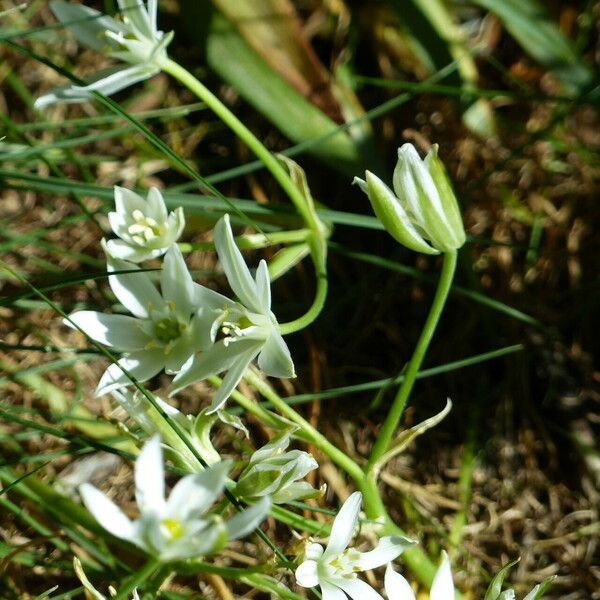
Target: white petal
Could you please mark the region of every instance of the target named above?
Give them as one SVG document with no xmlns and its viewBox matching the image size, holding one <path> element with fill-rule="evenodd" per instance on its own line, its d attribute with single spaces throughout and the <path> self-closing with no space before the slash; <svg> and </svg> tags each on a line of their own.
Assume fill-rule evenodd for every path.
<svg viewBox="0 0 600 600">
<path fill-rule="evenodd" d="M 183 477 L 174 487 L 167 502 L 167 513 L 170 517 L 182 522 L 198 516 L 207 510 L 222 492 L 231 466 L 231 461 L 223 461 L 201 472 Z"/>
<path fill-rule="evenodd" d="M 319 583 L 317 562 L 309 559 L 301 563 L 296 569 L 295 574 L 296 581 L 300 586 L 310 588 L 318 585 Z"/>
<path fill-rule="evenodd" d="M 147 214 L 159 223 L 167 222 L 168 214 L 164 199 L 159 189 L 155 187 L 151 187 L 148 192 L 146 201 L 147 207 Z"/>
<path fill-rule="evenodd" d="M 137 504 L 141 513 L 162 513 L 165 506 L 165 502 L 164 498 L 165 494 L 163 461 L 160 437 L 156 435 L 146 442 L 135 462 L 135 491 Z"/>
<path fill-rule="evenodd" d="M 237 361 L 240 352 L 245 354 L 251 346 L 253 349 L 256 345 L 255 340 L 244 340 L 227 346 L 224 345 L 223 341 L 219 341 L 195 358 L 192 365 L 187 369 L 185 373 L 181 373 L 172 381 L 172 390 L 170 396 L 187 386 L 207 378 L 208 376 L 218 374 L 229 369 Z"/>
<path fill-rule="evenodd" d="M 170 247 L 165 256 L 161 274 L 161 287 L 162 295 L 165 301 L 172 302 L 175 306 L 175 312 L 183 319 L 187 320 L 197 307 L 194 304 L 196 294 L 193 281 L 178 246 L 174 244 Z"/>
<path fill-rule="evenodd" d="M 129 189 L 119 186 L 114 186 L 114 192 L 115 208 L 118 215 L 126 221 L 130 221 L 132 214 L 135 210 L 138 210 L 145 214 L 147 209 L 146 202 L 141 196 Z"/>
<path fill-rule="evenodd" d="M 359 579 L 344 579 L 340 578 L 332 582 L 339 586 L 345 592 L 354 600 L 383 600 L 382 596 L 369 585 L 365 582 Z"/>
<path fill-rule="evenodd" d="M 208 350 L 212 345 L 214 341 L 212 334 L 213 326 L 217 317 L 214 311 L 200 309 L 192 318 L 189 327 L 189 334 L 193 344 L 194 352 L 204 350 Z"/>
<path fill-rule="evenodd" d="M 405 550 L 415 545 L 415 541 L 401 536 L 394 535 L 381 538 L 377 547 L 369 552 L 360 553 L 360 558 L 356 560 L 356 564 L 362 571 L 373 569 L 389 562 L 395 559 Z"/>
<path fill-rule="evenodd" d="M 256 529 L 259 525 L 266 517 L 270 511 L 271 503 L 271 499 L 267 496 L 262 498 L 255 504 L 237 514 L 226 522 L 229 540 L 235 540 L 244 537 Z"/>
<path fill-rule="evenodd" d="M 442 561 L 437 571 L 433 581 L 430 593 L 430 600 L 454 600 L 454 587 L 451 570 L 450 562 L 447 554 L 444 550 Z"/>
<path fill-rule="evenodd" d="M 109 366 L 102 376 L 96 390 L 95 395 L 98 396 L 105 394 L 114 390 L 131 384 L 131 380 L 122 370 L 119 366 L 119 364 L 135 378 L 140 383 L 146 381 L 161 371 L 164 366 L 164 351 L 160 349 L 146 350 L 134 353 L 129 356 L 120 359 L 117 364 L 114 363 Z"/>
<path fill-rule="evenodd" d="M 116 240 L 108 240 L 106 243 L 107 250 L 111 256 L 126 261 L 134 263 L 138 263 L 158 257 L 166 252 L 166 248 L 151 249 L 132 245 L 125 241 L 120 239 Z"/>
<path fill-rule="evenodd" d="M 437 188 L 425 162 L 421 159 L 418 153 L 412 144 L 406 142 L 398 151 L 399 162 L 405 167 L 400 169 L 399 178 L 402 188 L 396 189 L 397 174 L 394 171 L 394 186 L 398 194 L 399 190 L 408 200 L 411 198 L 409 189 L 414 188 L 417 194 L 422 193 L 432 207 L 441 219 L 445 220 L 445 216 L 443 206 Z M 411 208 L 416 211 L 417 210 L 411 203 Z M 420 206 L 417 212 L 421 213 L 422 209 Z"/>
<path fill-rule="evenodd" d="M 102 14 L 92 8 L 70 2 L 65 2 L 61 0 L 53 0 L 50 4 L 50 8 L 56 17 L 67 29 L 73 33 L 78 42 L 100 52 L 104 52 L 109 40 L 104 34 L 105 30 L 116 31 L 122 30 L 122 25 L 110 17 Z"/>
<path fill-rule="evenodd" d="M 169 239 L 170 243 L 176 241 L 181 235 L 184 229 L 185 225 L 185 217 L 184 212 L 182 207 L 177 207 L 174 211 L 170 213 L 167 219 L 167 223 Z"/>
<path fill-rule="evenodd" d="M 229 369 L 221 384 L 213 398 L 210 408 L 206 414 L 211 414 L 219 410 L 225 403 L 240 381 L 249 365 L 259 352 L 261 347 L 261 343 L 256 344 L 255 340 L 248 340 L 249 344 L 242 352 L 242 347 L 240 342 L 236 342 L 233 346 L 238 346 L 239 353 L 236 357 L 234 362 Z"/>
<path fill-rule="evenodd" d="M 144 64 L 124 68 L 120 66 L 104 69 L 84 78 L 88 85 L 81 86 L 70 84 L 59 86 L 53 89 L 47 94 L 37 99 L 34 104 L 35 108 L 42 109 L 50 105 L 61 102 L 68 103 L 77 103 L 92 99 L 91 91 L 97 91 L 109 95 L 128 86 L 153 76 L 157 71 L 155 66 Z"/>
<path fill-rule="evenodd" d="M 125 23 L 129 22 L 137 34 L 141 37 L 145 37 L 149 39 L 153 39 L 154 33 L 147 13 L 142 0 L 118 0 L 118 4 Z"/>
<path fill-rule="evenodd" d="M 359 492 L 355 492 L 349 496 L 340 509 L 333 523 L 329 541 L 324 556 L 328 556 L 341 553 L 347 546 L 353 535 L 357 523 L 363 495 Z"/>
<path fill-rule="evenodd" d="M 153 33 L 156 35 L 157 27 L 157 18 L 158 4 L 158 0 L 147 0 L 147 12 Z"/>
<path fill-rule="evenodd" d="M 79 311 L 69 316 L 69 320 L 64 320 L 66 325 L 73 327 L 72 323 L 78 326 L 87 335 L 94 340 L 108 346 L 127 351 L 143 349 L 149 341 L 148 336 L 142 331 L 139 320 L 133 317 L 123 315 L 105 314 L 94 311 Z"/>
<path fill-rule="evenodd" d="M 133 85 L 138 82 L 149 78 L 156 74 L 158 70 L 155 66 L 143 63 L 129 67 L 120 68 L 91 82 L 91 83 L 85 86 L 77 86 L 74 91 L 79 91 L 84 94 L 96 91 L 109 96 L 125 88 Z"/>
<path fill-rule="evenodd" d="M 265 260 L 261 260 L 255 274 L 255 279 L 257 294 L 262 306 L 263 312 L 268 315 L 271 307 L 271 301 L 270 278 L 267 264 Z"/>
<path fill-rule="evenodd" d="M 346 594 L 337 586 L 325 581 L 321 581 L 320 584 L 322 592 L 322 600 L 347 600 Z"/>
<path fill-rule="evenodd" d="M 265 374 L 272 377 L 289 378 L 296 376 L 294 366 L 289 349 L 279 332 L 274 329 L 264 344 L 258 358 L 258 365 Z"/>
<path fill-rule="evenodd" d="M 165 310 L 165 304 L 161 296 L 146 272 L 133 273 L 119 274 L 109 276 L 109 283 L 113 292 L 122 305 L 135 316 L 144 319 L 148 319 L 150 310 Z M 107 268 L 109 272 L 120 271 L 130 271 L 140 269 L 135 265 L 109 255 L 107 257 Z"/>
<path fill-rule="evenodd" d="M 207 288 L 199 284 L 194 284 L 195 295 L 194 304 L 196 306 L 211 310 L 218 310 L 220 311 L 233 308 L 239 305 L 225 296 L 209 288 Z"/>
<path fill-rule="evenodd" d="M 165 356 L 165 371 L 170 374 L 178 373 L 189 360 L 195 352 L 195 341 L 190 334 L 187 334 L 182 336 L 178 339 L 170 350 Z"/>
<path fill-rule="evenodd" d="M 123 539 L 132 541 L 135 537 L 133 524 L 125 515 L 110 499 L 91 484 L 84 483 L 79 489 L 83 501 L 87 509 L 102 526 L 114 536 Z"/>
<path fill-rule="evenodd" d="M 388 564 L 385 574 L 385 589 L 388 599 L 389 600 L 415 600 L 415 595 L 408 581 L 401 575 L 393 570 L 392 565 Z"/>
<path fill-rule="evenodd" d="M 258 295 L 255 283 L 238 247 L 235 242 L 230 224 L 229 215 L 225 214 L 217 223 L 214 230 L 214 237 L 216 249 L 229 283 L 233 291 L 244 305 L 254 312 L 262 314 L 262 303 Z"/>
<path fill-rule="evenodd" d="M 311 560 L 316 561 L 320 559 L 324 553 L 324 549 L 322 545 L 317 543 L 310 543 L 306 546 L 305 553 L 305 560 Z"/>
</svg>

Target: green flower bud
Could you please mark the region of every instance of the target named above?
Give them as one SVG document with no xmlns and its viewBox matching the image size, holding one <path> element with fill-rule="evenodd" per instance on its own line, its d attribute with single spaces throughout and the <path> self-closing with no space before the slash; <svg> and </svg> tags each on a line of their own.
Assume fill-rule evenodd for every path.
<svg viewBox="0 0 600 600">
<path fill-rule="evenodd" d="M 393 191 L 380 179 L 367 170 L 365 179 L 353 179 L 368 196 L 376 215 L 390 235 L 403 245 L 415 251 L 430 254 L 454 252 L 465 243 L 465 233 L 457 201 L 445 169 L 438 156 L 438 146 L 434 145 L 423 161 L 412 144 L 406 143 L 398 151 L 398 160 L 393 177 Z"/>
<path fill-rule="evenodd" d="M 273 439 L 266 445 L 255 452 L 250 459 L 249 463 L 239 477 L 233 492 L 238 496 L 249 501 L 255 501 L 260 498 L 268 495 L 275 504 L 316 497 L 320 495 L 320 490 L 316 490 L 309 484 L 301 480 L 311 471 L 317 468 L 318 464 L 310 454 L 299 450 L 285 451 L 289 443 L 292 432 L 288 431 Z"/>
</svg>

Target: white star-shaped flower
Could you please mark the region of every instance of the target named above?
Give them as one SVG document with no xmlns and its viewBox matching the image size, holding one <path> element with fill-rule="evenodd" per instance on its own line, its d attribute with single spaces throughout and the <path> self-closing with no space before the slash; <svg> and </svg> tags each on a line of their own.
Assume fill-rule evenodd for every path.
<svg viewBox="0 0 600 600">
<path fill-rule="evenodd" d="M 106 54 L 125 64 L 96 73 L 88 78 L 89 84 L 84 86 L 70 84 L 56 88 L 36 100 L 35 107 L 39 109 L 60 102 L 79 102 L 89 99 L 93 90 L 108 96 L 160 72 L 167 57 L 166 48 L 173 38 L 173 32 L 165 34 L 157 29 L 157 0 L 147 0 L 147 5 L 141 0 L 117 0 L 122 16 L 122 20 L 116 20 L 84 5 L 71 3 L 60 0 L 53 0 L 50 4 L 52 11 L 59 21 L 72 32 L 79 43 Z"/>
<path fill-rule="evenodd" d="M 287 346 L 281 335 L 276 317 L 271 310 L 270 281 L 266 262 L 262 259 L 253 278 L 235 242 L 229 220 L 229 215 L 225 215 L 217 224 L 214 231 L 215 247 L 228 281 L 239 302 L 235 302 L 210 290 L 204 299 L 206 312 L 211 311 L 214 316 L 211 332 L 212 346 L 195 357 L 191 365 L 177 375 L 173 382 L 173 394 L 192 383 L 223 372 L 227 372 L 212 402 L 211 412 L 218 410 L 225 402 L 242 377 L 249 364 L 257 357 L 259 366 L 266 375 L 284 378 L 295 377 L 294 366 Z"/>
<path fill-rule="evenodd" d="M 216 293 L 193 282 L 178 247 L 174 244 L 166 254 L 160 277 L 160 293 L 146 272 L 142 271 L 136 265 L 111 256 L 107 253 L 108 272 L 116 273 L 109 276 L 109 283 L 117 299 L 133 316 L 100 313 L 96 311 L 79 311 L 71 315 L 65 323 L 70 326 L 76 325 L 95 341 L 125 352 L 124 356 L 106 370 L 97 387 L 96 394 L 100 395 L 130 384 L 128 376 L 121 370 L 120 365 L 141 382 L 146 381 L 164 369 L 170 373 L 177 373 L 191 366 L 191 357 L 198 351 L 211 347 L 210 330 L 214 317 L 204 311 L 205 299 Z M 120 271 L 135 271 L 128 273 L 117 273 Z"/>
<path fill-rule="evenodd" d="M 156 435 L 146 443 L 135 462 L 135 495 L 140 514 L 138 520 L 132 521 L 104 494 L 90 484 L 83 484 L 79 489 L 86 507 L 101 525 L 114 536 L 129 541 L 164 562 L 200 557 L 220 550 L 228 540 L 240 538 L 253 531 L 269 512 L 270 500 L 265 498 L 226 521 L 216 514 L 207 514 L 210 508 L 223 491 L 231 462 L 223 461 L 201 472 L 185 476 L 173 488 L 167 500 L 165 496 L 164 470 L 160 438 Z"/>
<path fill-rule="evenodd" d="M 394 535 L 382 537 L 375 549 L 368 552 L 360 552 L 348 546 L 357 523 L 362 499 L 360 492 L 354 492 L 343 504 L 333 523 L 329 541 L 325 550 L 319 543 L 309 543 L 306 549 L 305 559 L 296 570 L 295 574 L 297 583 L 304 587 L 320 586 L 324 600 L 346 600 L 346 594 L 354 600 L 382 600 L 381 595 L 365 582 L 358 578 L 357 574 L 383 565 L 393 560 L 405 550 L 415 544 L 414 540 Z"/>
<path fill-rule="evenodd" d="M 115 211 L 109 213 L 108 217 L 112 230 L 121 239 L 115 240 L 110 240 L 106 243 L 108 251 L 113 257 L 137 263 L 163 255 L 179 238 L 185 226 L 185 219 L 182 206 L 168 214 L 166 206 L 161 192 L 155 187 L 150 188 L 146 199 L 125 188 L 115 186 L 114 192 L 115 202 Z"/>
</svg>

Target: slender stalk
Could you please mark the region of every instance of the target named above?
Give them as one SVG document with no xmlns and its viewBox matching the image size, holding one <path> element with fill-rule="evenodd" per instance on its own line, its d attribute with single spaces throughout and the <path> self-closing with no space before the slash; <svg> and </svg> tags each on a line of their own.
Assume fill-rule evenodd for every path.
<svg viewBox="0 0 600 600">
<path fill-rule="evenodd" d="M 145 582 L 160 565 L 160 561 L 156 558 L 150 558 L 141 568 L 124 582 L 122 584 L 118 593 L 115 597 L 115 600 L 128 600 L 130 595 L 134 589 L 138 587 Z"/>
<path fill-rule="evenodd" d="M 176 62 L 167 58 L 162 66 L 163 70 L 168 73 L 183 84 L 208 106 L 252 151 L 264 164 L 281 186 L 311 229 L 316 232 L 318 226 L 307 208 L 305 199 L 301 192 L 294 184 L 286 171 L 277 159 L 239 119 L 205 86 L 188 71 Z"/>
<path fill-rule="evenodd" d="M 283 333 L 291 333 L 306 327 L 316 319 L 324 304 L 328 289 L 325 265 L 325 244 L 321 243 L 324 237 L 322 228 L 315 213 L 311 210 L 307 201 L 302 192 L 279 161 L 262 143 L 214 94 L 186 69 L 173 60 L 167 58 L 162 65 L 162 69 L 183 84 L 208 106 L 249 148 L 264 164 L 291 200 L 307 226 L 314 241 L 309 244 L 311 248 L 311 254 L 317 278 L 317 289 L 316 296 L 307 313 L 301 317 L 287 324 Z"/>
<path fill-rule="evenodd" d="M 326 300 L 328 289 L 328 279 L 326 273 L 317 273 L 317 287 L 314 300 L 311 306 L 305 314 L 297 319 L 286 323 L 281 323 L 279 326 L 281 334 L 286 335 L 302 330 L 314 321 L 321 312 Z"/>
<path fill-rule="evenodd" d="M 364 472 L 369 473 L 380 458 L 388 449 L 399 423 L 411 392 L 417 375 L 442 313 L 452 282 L 456 266 L 457 258 L 456 252 L 445 253 L 442 269 L 435 296 L 428 316 L 413 354 L 408 364 L 404 377 L 372 450 L 367 464 Z"/>
<path fill-rule="evenodd" d="M 244 378 L 280 412 L 284 416 L 296 424 L 309 438 L 312 444 L 325 454 L 336 464 L 346 472 L 357 484 L 365 477 L 361 467 L 343 452 L 336 447 L 330 442 L 307 421 L 291 407 L 274 391 L 270 385 L 263 380 L 250 369 L 246 371 Z"/>
<path fill-rule="evenodd" d="M 280 231 L 263 234 L 249 234 L 237 236 L 235 238 L 236 245 L 241 249 L 259 249 L 268 247 L 272 245 L 289 244 L 306 241 L 310 233 L 309 229 L 300 229 L 298 230 Z M 177 244 L 182 253 L 191 252 L 197 250 L 214 250 L 216 245 L 212 242 L 188 243 L 180 242 Z"/>
</svg>

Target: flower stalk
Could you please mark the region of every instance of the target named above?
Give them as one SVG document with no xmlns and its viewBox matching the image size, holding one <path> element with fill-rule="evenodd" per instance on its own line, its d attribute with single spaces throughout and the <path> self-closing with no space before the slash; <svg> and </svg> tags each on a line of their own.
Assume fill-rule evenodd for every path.
<svg viewBox="0 0 600 600">
<path fill-rule="evenodd" d="M 324 236 L 323 228 L 300 188 L 294 182 L 282 164 L 242 122 L 205 86 L 186 69 L 168 57 L 162 64 L 163 71 L 169 74 L 189 89 L 213 111 L 248 147 L 263 163 L 290 199 L 310 231 L 312 240 L 309 244 L 317 279 L 317 285 L 316 296 L 309 310 L 301 317 L 285 325 L 284 330 L 286 334 L 297 331 L 307 326 L 315 320 L 322 310 L 327 293 L 327 281 Z"/>
<path fill-rule="evenodd" d="M 406 369 L 402 382 L 370 454 L 365 470 L 367 475 L 383 454 L 387 451 L 398 426 L 414 384 L 415 380 L 443 311 L 451 286 L 456 267 L 457 257 L 457 252 L 449 252 L 444 254 L 443 265 L 435 296 L 426 321 L 415 349 Z"/>
<path fill-rule="evenodd" d="M 144 582 L 148 580 L 153 573 L 160 567 L 160 561 L 158 558 L 152 557 L 135 573 L 126 580 L 122 584 L 117 595 L 115 596 L 114 600 L 124 600 L 128 599 L 133 590 L 141 586 Z"/>
</svg>

